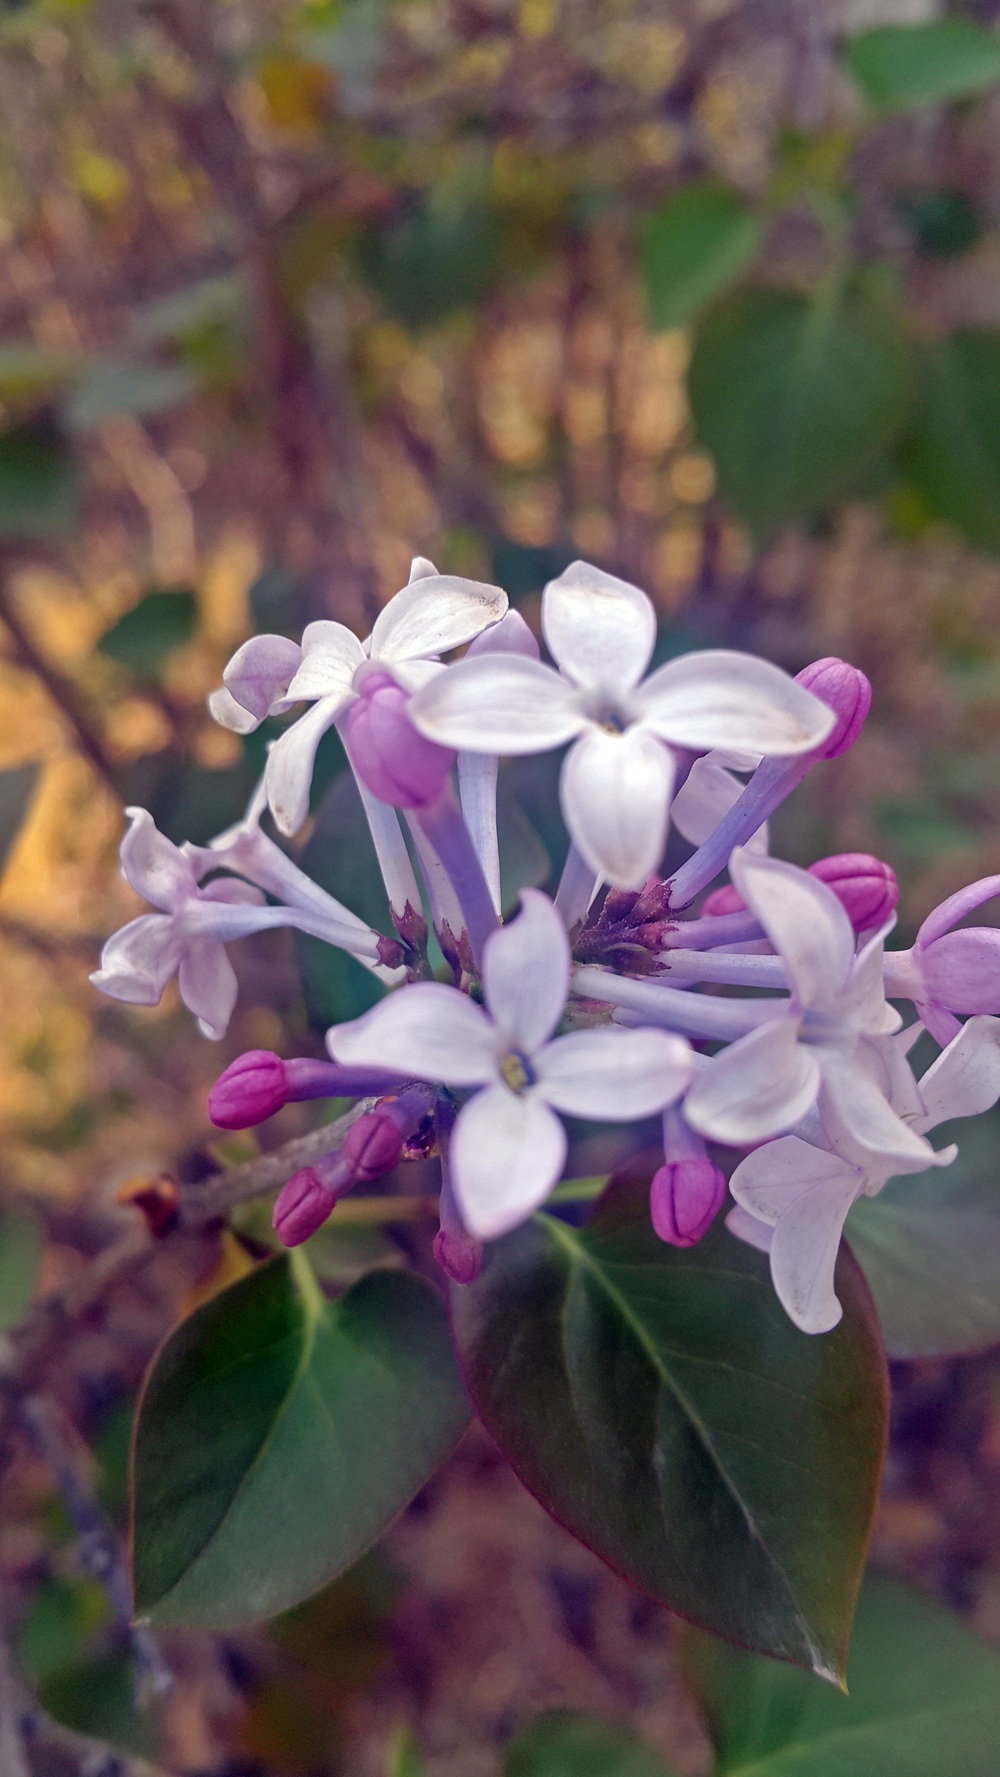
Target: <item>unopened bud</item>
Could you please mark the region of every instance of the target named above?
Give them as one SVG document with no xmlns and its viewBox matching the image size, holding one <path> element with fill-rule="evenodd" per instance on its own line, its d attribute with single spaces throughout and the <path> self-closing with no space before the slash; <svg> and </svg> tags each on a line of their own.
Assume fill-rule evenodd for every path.
<svg viewBox="0 0 1000 1777">
<path fill-rule="evenodd" d="M 717 917 L 745 911 L 746 905 L 735 886 L 730 883 L 713 891 L 706 899 L 701 908 L 701 917 Z"/>
<path fill-rule="evenodd" d="M 348 1131 L 342 1149 L 342 1161 L 356 1183 L 368 1183 L 389 1171 L 399 1163 L 402 1154 L 403 1138 L 394 1120 L 377 1108 L 359 1117 Z"/>
<path fill-rule="evenodd" d="M 706 1233 L 725 1199 L 726 1181 L 720 1170 L 708 1158 L 688 1157 L 668 1162 L 655 1173 L 650 1188 L 650 1211 L 654 1229 L 660 1240 L 678 1247 L 689 1247 L 698 1243 Z"/>
<path fill-rule="evenodd" d="M 865 674 L 859 669 L 836 657 L 824 657 L 803 669 L 796 677 L 798 682 L 836 713 L 837 720 L 829 736 L 815 751 L 812 757 L 830 759 L 847 751 L 855 742 L 868 715 L 872 698 L 871 684 Z"/>
<path fill-rule="evenodd" d="M 446 1229 L 442 1226 L 435 1237 L 433 1247 L 434 1257 L 441 1268 L 454 1283 L 466 1287 L 477 1280 L 482 1270 L 484 1255 L 483 1244 L 463 1229 Z"/>
<path fill-rule="evenodd" d="M 273 1213 L 273 1228 L 284 1247 L 294 1247 L 304 1242 L 327 1220 L 337 1200 L 337 1194 L 325 1186 L 314 1168 L 308 1167 L 299 1170 L 285 1183 L 276 1200 Z"/>
<path fill-rule="evenodd" d="M 888 864 L 869 854 L 849 853 L 831 856 L 809 865 L 809 872 L 827 885 L 842 904 L 856 933 L 883 925 L 897 906 L 899 891 L 896 875 Z"/>
<path fill-rule="evenodd" d="M 240 1056 L 218 1077 L 209 1094 L 208 1109 L 211 1120 L 218 1128 L 236 1130 L 252 1127 L 272 1116 L 286 1104 L 288 1098 L 285 1075 L 285 1065 L 277 1054 L 255 1049 Z"/>
<path fill-rule="evenodd" d="M 357 700 L 350 708 L 345 722 L 345 743 L 353 766 L 368 789 L 379 799 L 398 808 L 424 809 L 435 803 L 443 791 L 456 756 L 451 749 L 441 747 L 418 732 L 408 716 L 409 694 L 388 673 L 375 669 L 363 678 Z"/>
</svg>

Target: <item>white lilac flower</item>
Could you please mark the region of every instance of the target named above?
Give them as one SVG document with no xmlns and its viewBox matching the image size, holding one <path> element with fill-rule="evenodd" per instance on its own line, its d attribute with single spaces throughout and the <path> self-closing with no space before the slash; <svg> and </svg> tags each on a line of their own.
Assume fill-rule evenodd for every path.
<svg viewBox="0 0 1000 1777">
<path fill-rule="evenodd" d="M 845 1220 L 859 1195 L 875 1196 L 891 1177 L 949 1164 L 958 1151 L 952 1146 L 907 1163 L 869 1154 L 850 1144 L 816 1145 L 825 1133 L 820 1122 L 810 1122 L 808 1140 L 794 1133 L 760 1146 L 739 1164 L 729 1184 L 738 1208 L 728 1217 L 732 1232 L 769 1252 L 772 1277 L 778 1298 L 795 1324 L 810 1334 L 828 1331 L 840 1321 L 842 1311 L 834 1288 L 834 1270 Z M 945 1121 L 981 1114 L 1000 1098 L 1000 1018 L 975 1016 L 969 1021 L 919 1081 L 920 1113 L 897 1098 L 899 1113 L 920 1136 Z M 906 1044 L 921 1028 L 918 1024 L 901 1035 Z"/>
<path fill-rule="evenodd" d="M 315 754 L 323 734 L 344 715 L 357 696 L 360 681 L 376 665 L 410 691 L 440 669 L 439 655 L 467 642 L 505 615 L 508 600 L 501 589 L 437 572 L 430 562 L 416 557 L 408 585 L 395 595 L 379 614 L 370 637 L 362 641 L 342 623 L 323 619 L 306 625 L 301 646 L 277 634 L 254 637 L 237 650 L 224 672 L 224 687 L 210 698 L 212 713 L 221 724 L 242 733 L 251 732 L 267 715 L 285 712 L 301 701 L 313 705 L 270 748 L 266 776 L 268 799 L 278 827 L 286 834 L 294 833 L 306 817 Z"/>
<path fill-rule="evenodd" d="M 791 1129 L 816 1103 L 833 1139 L 856 1142 L 896 1163 L 926 1159 L 930 1147 L 894 1109 L 889 1097 L 903 1090 L 900 1066 L 910 1074 L 896 1047 L 885 1040 L 901 1025 L 900 1015 L 886 1002 L 882 980 L 883 944 L 888 924 L 873 936 L 856 956 L 853 927 L 841 903 L 824 882 L 788 863 L 736 849 L 729 868 L 734 883 L 782 961 L 792 993 L 786 1009 L 713 1058 L 696 1079 L 684 1105 L 687 1118 L 703 1134 L 736 1146 L 746 1146 Z"/>
<path fill-rule="evenodd" d="M 438 983 L 420 983 L 397 990 L 357 1021 L 330 1029 L 329 1054 L 340 1063 L 388 1067 L 408 1075 L 475 1091 L 458 1113 L 451 1144 L 452 1179 L 463 1219 L 472 1236 L 487 1240 L 510 1230 L 539 1207 L 561 1175 L 567 1140 L 557 1112 L 589 1119 L 629 1121 L 653 1114 L 680 1096 L 690 1080 L 693 1062 L 688 1044 L 680 1037 L 656 1030 L 590 1029 L 553 1037 L 566 1003 L 571 963 L 567 933 L 551 902 L 537 890 L 525 890 L 518 919 L 495 932 L 485 943 L 483 970 L 485 1008 L 455 989 Z"/>
<path fill-rule="evenodd" d="M 544 589 L 541 625 L 556 667 L 506 653 L 463 660 L 418 689 L 410 705 L 413 722 L 431 739 L 456 749 L 501 754 L 535 753 L 573 742 L 560 777 L 563 812 L 579 853 L 594 871 L 622 888 L 638 888 L 661 861 L 675 774 L 670 744 L 701 751 L 721 747 L 761 754 L 796 755 L 812 751 L 830 733 L 836 719 L 830 709 L 776 666 L 752 656 L 721 650 L 693 653 L 668 662 L 644 679 L 656 639 L 654 606 L 641 590 L 579 561 Z"/>
<path fill-rule="evenodd" d="M 132 823 L 120 846 L 122 872 L 131 887 L 160 911 L 139 916 L 113 935 L 104 946 L 99 969 L 89 976 L 94 985 L 109 996 L 136 1005 L 157 1005 L 170 978 L 177 973 L 181 999 L 197 1019 L 203 1034 L 216 1040 L 224 1035 L 237 998 L 237 979 L 225 949 L 227 942 L 264 930 L 292 924 L 376 962 L 378 936 L 349 915 L 344 921 L 312 912 L 265 905 L 260 889 L 234 877 L 219 877 L 202 887 L 194 862 L 158 831 L 149 813 L 137 807 L 125 810 Z"/>
<path fill-rule="evenodd" d="M 888 952 L 885 961 L 887 993 L 913 1000 L 918 1016 L 941 1045 L 949 1043 L 961 1027 L 957 1014 L 1000 1012 L 1000 931 L 993 927 L 958 927 L 958 922 L 986 902 L 1000 896 L 1000 876 L 996 875 L 975 881 L 948 898 L 930 913 L 919 928 L 913 948 L 907 951 Z"/>
</svg>

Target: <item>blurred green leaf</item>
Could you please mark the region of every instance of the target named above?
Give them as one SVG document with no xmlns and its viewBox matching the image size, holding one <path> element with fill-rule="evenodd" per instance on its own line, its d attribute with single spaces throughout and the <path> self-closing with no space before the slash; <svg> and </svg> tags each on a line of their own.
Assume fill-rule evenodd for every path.
<svg viewBox="0 0 1000 1777">
<path fill-rule="evenodd" d="M 137 1706 L 135 1677 L 131 1660 L 123 1653 L 92 1658 L 54 1672 L 39 1687 L 40 1701 L 53 1718 L 75 1732 L 91 1736 L 141 1755 L 151 1756 L 155 1752 L 153 1725 L 141 1715 Z M 114 1772 L 114 1764 L 103 1768 Z"/>
<path fill-rule="evenodd" d="M 411 328 L 432 325 L 481 298 L 499 274 L 501 233 L 497 218 L 485 203 L 448 197 L 415 202 L 409 214 L 382 229 L 365 232 L 359 245 L 359 260 L 366 279 L 396 318 Z"/>
<path fill-rule="evenodd" d="M 685 186 L 648 222 L 642 247 L 647 305 L 654 330 L 684 325 L 711 299 L 726 290 L 755 259 L 763 237 L 762 225 L 733 190 L 706 181 Z"/>
<path fill-rule="evenodd" d="M 137 345 L 144 346 L 178 342 L 188 335 L 229 320 L 246 304 L 247 295 L 243 277 L 234 273 L 202 280 L 154 300 L 134 310 L 131 319 L 131 336 Z"/>
<path fill-rule="evenodd" d="M 898 205 L 899 211 L 911 224 L 922 249 L 934 258 L 949 259 L 967 252 L 981 238 L 983 230 L 976 208 L 964 193 L 954 190 L 942 189 L 901 200 Z"/>
<path fill-rule="evenodd" d="M 25 401 L 44 396 L 64 387 L 73 380 L 79 369 L 79 359 L 76 355 L 49 350 L 29 342 L 0 347 L 0 400 L 7 402 Z"/>
<path fill-rule="evenodd" d="M 933 513 L 958 527 L 973 545 L 995 553 L 1000 551 L 1000 332 L 969 332 L 922 347 L 918 363 L 921 400 L 905 455 L 909 476 Z"/>
<path fill-rule="evenodd" d="M 842 1695 L 783 1664 L 762 1660 L 693 1630 L 684 1634 L 685 1661 L 703 1703 L 718 1759 L 717 1776 L 764 1777 L 997 1777 L 1000 1742 L 1000 1655 L 934 1602 L 894 1582 L 872 1578 L 862 1589 L 848 1669 L 849 1695 Z"/>
<path fill-rule="evenodd" d="M 24 822 L 42 768 L 38 762 L 33 761 L 0 772 L 0 876 Z"/>
<path fill-rule="evenodd" d="M 24 1317 L 34 1293 L 45 1244 L 44 1229 L 36 1217 L 26 1212 L 10 1209 L 0 1215 L 0 1334 L 19 1324 Z"/>
<path fill-rule="evenodd" d="M 169 409 L 188 399 L 198 389 L 198 379 L 188 367 L 133 359 L 109 357 L 89 365 L 63 407 L 66 424 L 80 432 L 96 427 L 117 416 L 150 417 Z"/>
<path fill-rule="evenodd" d="M 1000 82 L 1000 39 L 993 31 L 967 20 L 954 18 L 923 23 L 879 26 L 853 37 L 846 48 L 849 70 L 871 104 L 884 109 L 900 109 L 968 97 Z"/>
<path fill-rule="evenodd" d="M 363 807 L 352 772 L 344 769 L 328 790 L 317 811 L 313 833 L 298 862 L 308 876 L 380 932 L 392 933 L 388 902 Z M 310 1023 L 319 1029 L 357 1017 L 382 997 L 383 988 L 370 971 L 348 953 L 303 934 L 295 932 L 293 942 Z"/>
<path fill-rule="evenodd" d="M 0 537 L 15 539 L 34 539 L 68 534 L 77 522 L 79 507 L 79 480 L 74 456 L 64 438 L 49 421 L 41 421 L 15 427 L 0 435 Z"/>
<path fill-rule="evenodd" d="M 134 1579 L 139 1617 L 160 1624 L 226 1626 L 273 1616 L 330 1582 L 373 1543 L 447 1455 L 467 1423 L 468 1409 L 451 1350 L 443 1305 L 433 1288 L 408 1272 L 372 1271 L 334 1302 L 326 1302 L 307 1267 L 283 1257 L 268 1262 L 200 1308 L 172 1334 L 156 1359 L 139 1406 L 134 1457 Z"/>
<path fill-rule="evenodd" d="M 154 589 L 149 591 L 102 635 L 97 644 L 98 652 L 142 678 L 155 679 L 169 654 L 189 641 L 197 628 L 198 613 L 196 594 L 188 589 Z"/>
<path fill-rule="evenodd" d="M 754 532 L 765 535 L 834 501 L 898 436 L 907 414 L 908 356 L 905 339 L 885 309 L 857 293 L 820 292 L 811 302 L 774 290 L 757 290 L 738 296 L 711 313 L 698 332 L 689 377 L 689 390 L 698 438 L 714 457 L 722 494 Z"/>
<path fill-rule="evenodd" d="M 627 1730 L 619 1725 L 580 1714 L 558 1711 L 541 1716 L 520 1733 L 508 1749 L 503 1765 L 504 1777 L 669 1777 L 668 1767 Z"/>
<path fill-rule="evenodd" d="M 963 825 L 949 810 L 947 803 L 941 804 L 930 795 L 887 799 L 877 804 L 874 810 L 878 831 L 889 849 L 911 863 L 927 863 L 961 850 L 974 848 L 979 841 L 975 827 Z"/>
<path fill-rule="evenodd" d="M 425 1765 L 418 1745 L 410 1729 L 404 1726 L 394 1735 L 388 1751 L 385 1773 L 385 1777 L 425 1777 Z"/>
<path fill-rule="evenodd" d="M 72 1584 L 61 1578 L 49 1578 L 39 1585 L 21 1622 L 18 1633 L 18 1657 L 35 1682 L 41 1682 L 79 1662 L 97 1631 L 106 1628 L 110 1617 L 110 1608 L 106 1594 L 96 1581 L 81 1581 Z"/>
</svg>

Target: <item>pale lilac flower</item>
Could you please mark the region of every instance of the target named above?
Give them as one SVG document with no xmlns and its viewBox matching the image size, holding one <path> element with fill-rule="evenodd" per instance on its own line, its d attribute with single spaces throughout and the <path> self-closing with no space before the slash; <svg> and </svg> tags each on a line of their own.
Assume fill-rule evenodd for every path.
<svg viewBox="0 0 1000 1777">
<path fill-rule="evenodd" d="M 342 623 L 323 619 L 307 625 L 300 645 L 275 635 L 253 637 L 236 652 L 224 672 L 224 692 L 209 699 L 213 715 L 225 726 L 247 733 L 268 715 L 281 713 L 304 701 L 314 706 L 289 727 L 270 750 L 266 774 L 268 800 L 280 831 L 293 834 L 306 818 L 315 753 L 323 734 L 345 714 L 357 696 L 365 674 L 377 664 L 409 691 L 440 670 L 439 655 L 468 641 L 507 612 L 507 597 L 500 589 L 454 576 L 438 574 L 431 563 L 416 557 L 409 584 L 395 595 L 379 614 L 370 637 L 362 642 Z"/>
<path fill-rule="evenodd" d="M 492 1239 L 520 1223 L 545 1199 L 561 1174 L 567 1140 L 556 1110 L 577 1117 L 627 1121 L 650 1115 L 681 1095 L 690 1078 L 693 1061 L 684 1039 L 655 1030 L 590 1029 L 552 1038 L 566 1004 L 571 956 L 565 928 L 551 903 L 537 890 L 524 890 L 520 917 L 485 941 L 483 965 L 485 1009 L 457 990 L 434 982 L 401 988 L 353 1023 L 335 1027 L 328 1033 L 328 1047 L 335 1061 L 350 1065 L 379 1065 L 476 1092 L 459 1111 L 450 1147 L 454 1189 L 464 1224 L 475 1238 Z"/>
<path fill-rule="evenodd" d="M 577 850 L 593 871 L 619 886 L 639 888 L 659 862 L 664 848 L 675 769 L 670 744 L 703 752 L 718 746 L 785 755 L 809 752 L 819 746 L 835 724 L 831 710 L 774 665 L 747 655 L 721 650 L 691 654 L 668 662 L 643 680 L 655 641 L 655 611 L 643 591 L 579 561 L 544 589 L 541 626 L 558 670 L 528 658 L 502 654 L 463 660 L 418 689 L 411 704 L 412 720 L 433 741 L 464 750 L 503 754 L 535 753 L 573 742 L 560 778 L 563 811 Z"/>
<path fill-rule="evenodd" d="M 1000 930 L 989 927 L 952 929 L 969 913 L 1000 894 L 1000 876 L 991 876 L 974 882 L 943 901 L 919 927 L 914 947 L 910 950 L 885 954 L 886 991 L 892 996 L 911 998 L 922 1021 L 941 1045 L 948 1044 L 961 1028 L 957 1014 L 1000 1013 Z"/>
<path fill-rule="evenodd" d="M 769 1252 L 774 1288 L 791 1319 L 807 1333 L 827 1332 L 840 1321 L 842 1311 L 834 1289 L 834 1270 L 846 1216 L 859 1195 L 877 1196 L 889 1178 L 951 1163 L 957 1151 L 954 1146 L 907 1161 L 865 1153 L 863 1148 L 831 1141 L 828 1148 L 792 1133 L 761 1146 L 739 1164 L 729 1184 L 739 1210 L 727 1219 L 732 1232 Z M 1000 1019 L 976 1016 L 969 1021 L 918 1082 L 920 1111 L 912 1110 L 912 1094 L 896 1095 L 897 1110 L 919 1136 L 945 1121 L 980 1114 L 1000 1098 Z M 907 1046 L 912 1032 L 902 1033 Z"/>
<path fill-rule="evenodd" d="M 684 838 L 698 847 L 705 842 L 741 796 L 745 787 L 741 781 L 714 756 L 706 755 L 695 760 L 684 783 L 675 796 L 670 811 L 672 823 Z M 746 850 L 767 853 L 769 844 L 768 825 L 766 820 L 746 841 Z"/>
<path fill-rule="evenodd" d="M 496 912 L 501 913 L 501 879 L 497 815 L 498 755 L 464 750 L 458 754 L 457 771 L 462 812 L 483 871 Z M 468 647 L 466 658 L 475 658 L 485 654 L 509 653 L 538 661 L 539 645 L 519 612 L 510 610 L 500 622 L 481 632 Z"/>
<path fill-rule="evenodd" d="M 883 930 L 872 937 L 856 957 L 853 927 L 838 899 L 824 883 L 792 865 L 736 849 L 730 865 L 734 883 L 780 957 L 791 988 L 788 1009 L 718 1054 L 696 1079 L 684 1103 L 687 1119 L 706 1135 L 736 1146 L 747 1146 L 792 1128 L 819 1100 L 820 1112 L 835 1138 L 853 1139 L 897 1162 L 925 1158 L 929 1148 L 898 1115 L 886 1095 L 895 1051 L 883 1040 L 899 1027 L 901 1017 L 886 1002 L 882 984 Z"/>
</svg>

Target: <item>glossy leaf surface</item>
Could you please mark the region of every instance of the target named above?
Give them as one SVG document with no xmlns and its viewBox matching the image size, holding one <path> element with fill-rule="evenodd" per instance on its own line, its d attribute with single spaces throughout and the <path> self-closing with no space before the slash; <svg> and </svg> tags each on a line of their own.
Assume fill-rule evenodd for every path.
<svg viewBox="0 0 1000 1777">
<path fill-rule="evenodd" d="M 644 269 L 647 305 L 653 328 L 679 327 L 691 319 L 707 301 L 723 292 L 753 260 L 761 244 L 763 228 L 736 193 L 713 183 L 694 184 L 681 189 L 648 223 L 644 241 Z"/>
<path fill-rule="evenodd" d="M 848 1671 L 849 1695 L 843 1696 L 788 1667 L 761 1660 L 694 1631 L 685 1638 L 686 1661 L 705 1707 L 718 1758 L 718 1777 L 932 1777 L 996 1777 L 1000 1760 L 1000 1656 L 936 1603 L 891 1581 L 868 1580 L 860 1600 Z"/>
<path fill-rule="evenodd" d="M 610 1190 L 583 1231 L 543 1216 L 490 1247 L 481 1280 L 452 1294 L 453 1323 L 470 1392 L 480 1415 L 525 1484 L 560 1522 L 645 1592 L 690 1619 L 758 1650 L 784 1656 L 832 1677 L 841 1673 L 881 1467 L 886 1415 L 886 1380 L 874 1309 L 855 1263 L 845 1254 L 837 1279 L 845 1320 L 832 1334 L 812 1339 L 793 1328 L 774 1297 L 764 1259 L 719 1229 L 691 1250 L 668 1248 L 652 1232 L 644 1183 L 621 1180 Z"/>
<path fill-rule="evenodd" d="M 509 1747 L 503 1766 L 504 1777 L 670 1777 L 668 1769 L 660 1759 L 622 1726 L 596 1718 L 568 1712 L 556 1711 L 542 1716 L 530 1724 Z"/>
<path fill-rule="evenodd" d="M 882 108 L 905 108 L 970 96 L 1000 82 L 1000 39 L 993 31 L 964 19 L 944 19 L 919 24 L 879 26 L 855 36 L 848 47 L 848 66 L 870 102 Z"/>
<path fill-rule="evenodd" d="M 135 1591 L 138 1614 L 153 1623 L 222 1626 L 263 1619 L 291 1606 L 341 1573 L 381 1534 L 452 1448 L 467 1423 L 468 1411 L 449 1343 L 443 1305 L 431 1287 L 407 1273 L 371 1271 L 334 1303 L 324 1302 L 313 1282 L 297 1288 L 298 1266 L 282 1258 L 270 1261 L 199 1309 L 172 1333 L 154 1363 L 139 1409 L 133 1462 Z"/>
</svg>

